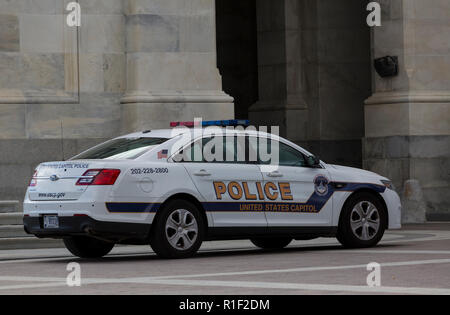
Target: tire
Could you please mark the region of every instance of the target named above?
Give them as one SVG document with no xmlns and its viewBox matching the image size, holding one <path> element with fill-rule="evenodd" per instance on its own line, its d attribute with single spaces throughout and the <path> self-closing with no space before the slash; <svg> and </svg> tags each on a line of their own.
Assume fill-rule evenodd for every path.
<svg viewBox="0 0 450 315">
<path fill-rule="evenodd" d="M 338 241 L 346 248 L 366 248 L 376 246 L 381 240 L 387 227 L 387 214 L 385 208 L 378 198 L 369 193 L 359 193 L 351 197 L 345 204 L 341 214 L 337 236 Z"/>
<path fill-rule="evenodd" d="M 159 257 L 170 259 L 178 259 L 191 257 L 198 251 L 203 241 L 206 229 L 206 223 L 203 216 L 200 211 L 193 203 L 183 200 L 175 200 L 168 202 L 161 211 L 156 219 L 151 233 L 150 244 L 152 248 Z"/>
<path fill-rule="evenodd" d="M 259 238 L 257 239 L 251 239 L 250 241 L 256 246 L 262 249 L 271 250 L 278 249 L 282 249 L 289 245 L 292 241 L 292 238 Z"/>
<path fill-rule="evenodd" d="M 113 248 L 116 244 L 103 241 L 93 238 L 81 236 L 77 236 L 75 237 L 65 238 L 64 243 L 67 249 L 74 255 L 81 258 L 100 258 L 108 254 Z"/>
</svg>

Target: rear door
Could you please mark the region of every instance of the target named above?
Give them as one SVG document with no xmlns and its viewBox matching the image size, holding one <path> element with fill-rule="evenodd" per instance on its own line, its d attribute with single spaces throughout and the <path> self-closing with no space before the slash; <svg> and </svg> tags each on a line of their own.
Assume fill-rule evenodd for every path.
<svg viewBox="0 0 450 315">
<path fill-rule="evenodd" d="M 223 144 L 223 149 L 221 154 L 215 149 L 211 149 L 218 156 L 222 155 L 222 161 L 208 158 L 205 153 L 200 160 L 195 161 L 195 152 L 209 152 L 212 145 L 212 138 L 207 138 L 197 141 L 183 152 L 184 162 L 182 162 L 200 193 L 206 201 L 204 205 L 205 210 L 212 214 L 214 227 L 266 227 L 267 223 L 262 205 L 256 203 L 260 197 L 257 186 L 262 184 L 263 178 L 258 166 L 254 164 L 247 164 L 245 160 L 245 135 L 240 136 L 231 136 L 215 137 L 217 145 Z"/>
</svg>

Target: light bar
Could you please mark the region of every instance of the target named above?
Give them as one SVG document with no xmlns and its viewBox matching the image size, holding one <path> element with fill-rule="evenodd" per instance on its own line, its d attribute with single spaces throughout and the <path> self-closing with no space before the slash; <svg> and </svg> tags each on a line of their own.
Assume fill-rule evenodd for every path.
<svg viewBox="0 0 450 315">
<path fill-rule="evenodd" d="M 248 120 L 215 120 L 211 121 L 202 121 L 201 124 L 202 127 L 217 126 L 225 127 L 230 126 L 242 126 L 246 127 L 250 125 L 250 121 Z M 170 125 L 173 128 L 182 126 L 191 128 L 193 127 L 200 126 L 200 122 L 197 122 L 192 121 L 188 122 L 171 122 Z"/>
</svg>

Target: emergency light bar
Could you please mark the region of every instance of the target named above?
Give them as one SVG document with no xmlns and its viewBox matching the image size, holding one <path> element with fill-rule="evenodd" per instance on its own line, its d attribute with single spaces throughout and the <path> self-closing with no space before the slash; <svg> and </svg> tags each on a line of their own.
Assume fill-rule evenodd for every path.
<svg viewBox="0 0 450 315">
<path fill-rule="evenodd" d="M 196 127 L 203 126 L 201 127 L 218 126 L 224 127 L 231 126 L 235 127 L 238 126 L 242 126 L 246 127 L 250 125 L 250 121 L 248 120 L 215 120 L 211 121 L 205 121 L 197 122 L 192 121 L 188 122 L 171 122 L 170 125 L 173 128 L 182 126 L 191 128 L 192 127 Z"/>
</svg>

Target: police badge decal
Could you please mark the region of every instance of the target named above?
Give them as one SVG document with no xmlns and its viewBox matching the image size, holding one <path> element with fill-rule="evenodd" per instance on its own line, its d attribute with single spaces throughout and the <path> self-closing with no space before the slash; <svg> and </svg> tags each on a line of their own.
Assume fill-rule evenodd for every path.
<svg viewBox="0 0 450 315">
<path fill-rule="evenodd" d="M 315 177 L 314 182 L 315 190 L 316 194 L 320 196 L 324 196 L 327 195 L 328 191 L 328 186 L 329 182 L 328 178 L 323 175 L 319 175 Z"/>
</svg>

